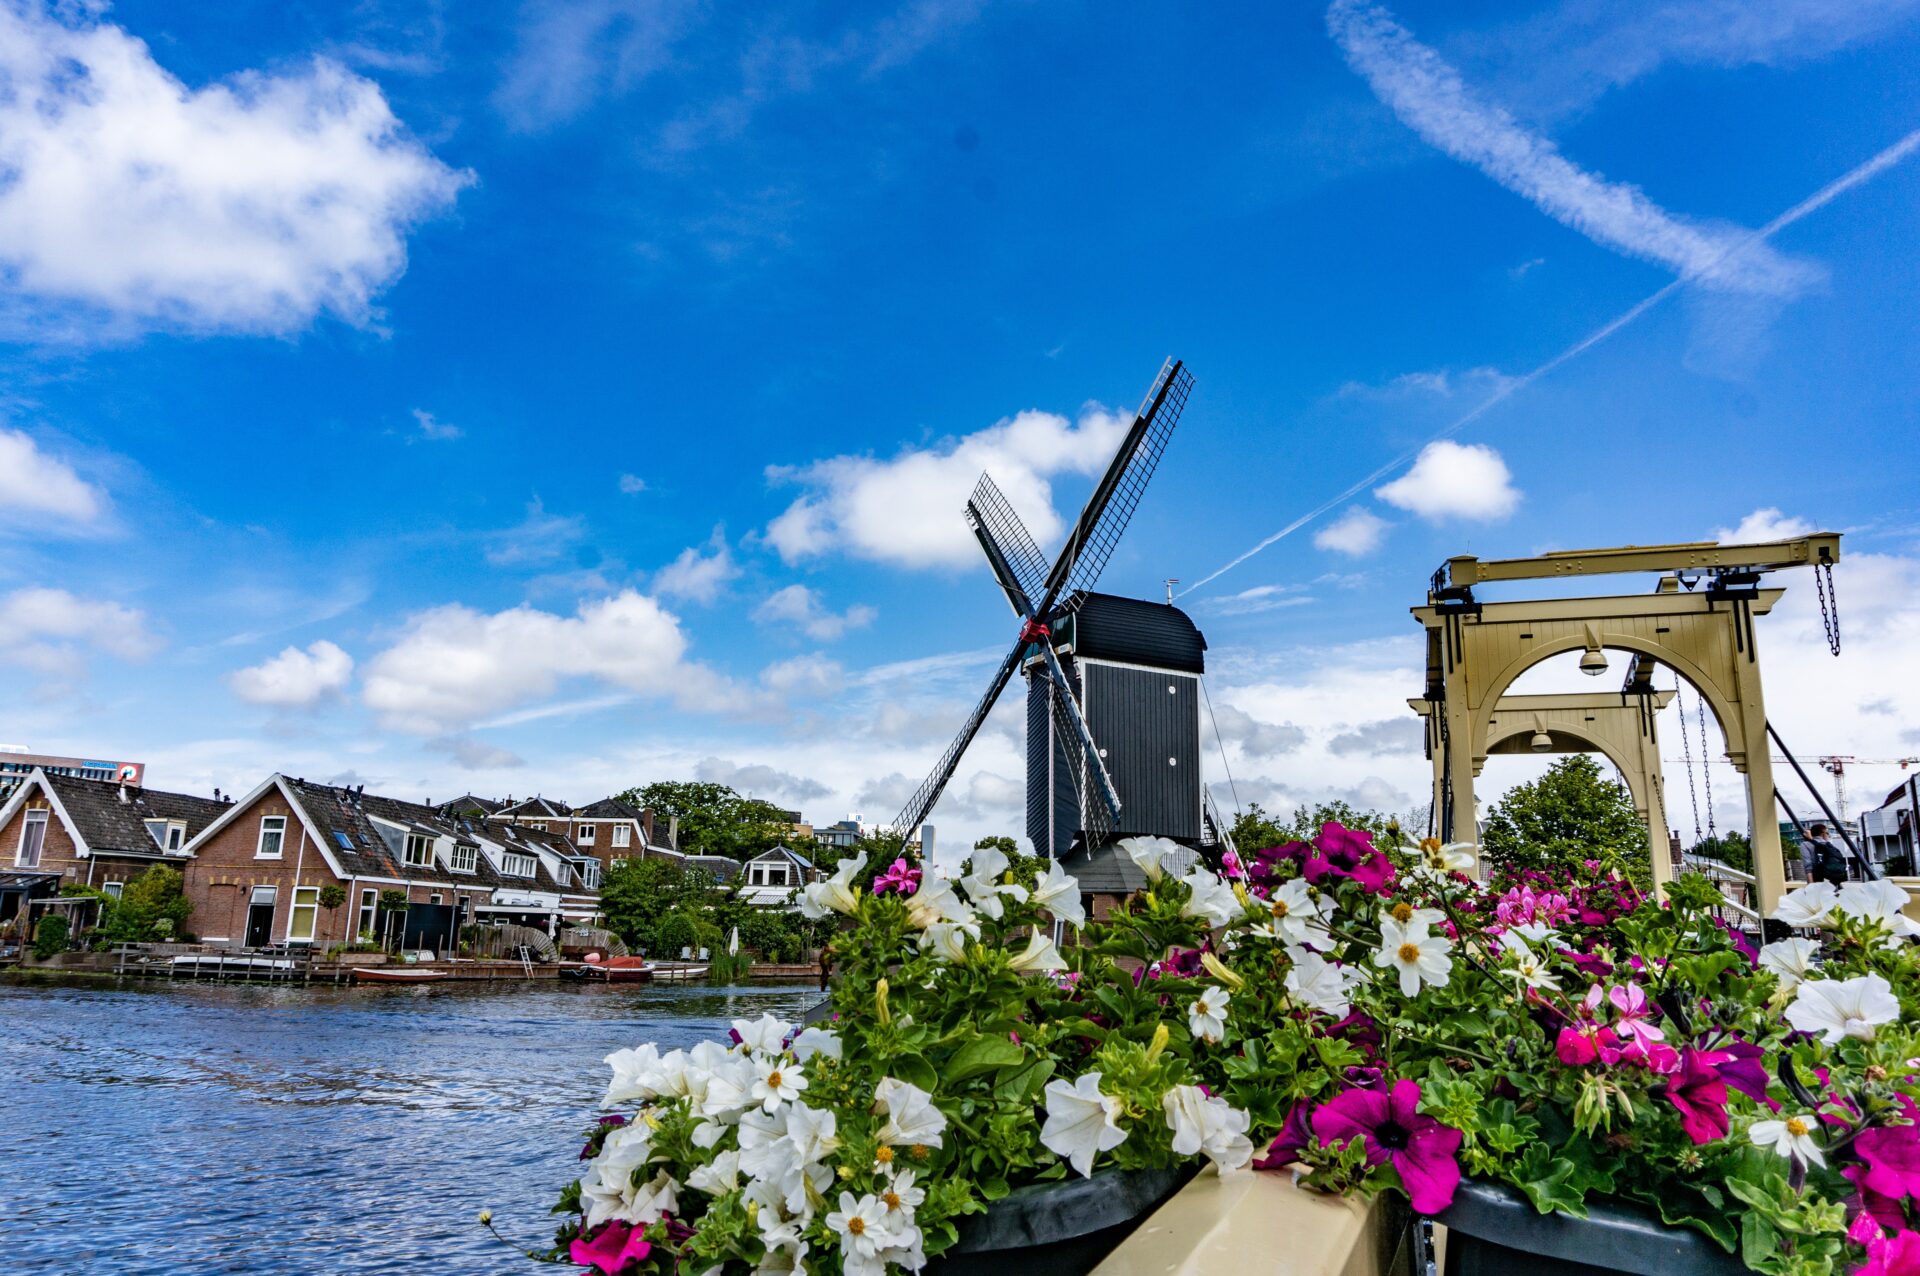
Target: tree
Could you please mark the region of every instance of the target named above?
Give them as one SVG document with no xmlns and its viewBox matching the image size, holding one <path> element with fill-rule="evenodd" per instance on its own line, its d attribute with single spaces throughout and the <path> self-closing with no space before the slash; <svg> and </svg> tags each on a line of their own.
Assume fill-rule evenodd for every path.
<svg viewBox="0 0 1920 1276">
<path fill-rule="evenodd" d="M 654 810 L 656 817 L 677 820 L 680 850 L 688 854 L 722 856 L 744 862 L 776 845 L 794 842 L 790 813 L 772 803 L 742 796 L 729 786 L 712 782 L 661 781 L 621 793 L 622 800 Z"/>
<path fill-rule="evenodd" d="M 1753 863 L 1752 847 L 1745 833 L 1740 831 L 1732 831 L 1716 837 L 1703 838 L 1691 848 L 1689 853 L 1696 856 L 1713 859 L 1744 872 L 1751 872 Z"/>
<path fill-rule="evenodd" d="M 669 859 L 629 858 L 614 865 L 606 874 L 600 893 L 600 907 L 608 928 L 620 935 L 631 947 L 662 951 L 664 941 L 657 932 L 669 915 L 681 915 L 691 928 L 693 917 L 710 911 L 715 888 L 713 876 L 704 869 L 686 867 Z"/>
<path fill-rule="evenodd" d="M 156 864 L 126 884 L 119 899 L 103 922 L 101 929 L 110 942 L 142 942 L 181 935 L 193 905 L 184 894 L 182 873 L 169 866 Z"/>
<path fill-rule="evenodd" d="M 1605 778 L 1591 755 L 1573 754 L 1557 760 L 1539 780 L 1510 789 L 1491 809 L 1480 836 L 1487 860 L 1494 866 L 1515 869 L 1552 869 L 1590 859 L 1619 859 L 1637 882 L 1651 878 L 1646 856 L 1647 830 L 1625 785 Z"/>
</svg>

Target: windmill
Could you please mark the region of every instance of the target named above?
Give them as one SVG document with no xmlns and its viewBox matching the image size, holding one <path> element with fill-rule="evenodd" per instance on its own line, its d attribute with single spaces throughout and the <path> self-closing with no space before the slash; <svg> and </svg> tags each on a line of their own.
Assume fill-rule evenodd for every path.
<svg viewBox="0 0 1920 1276">
<path fill-rule="evenodd" d="M 1157 834 L 1193 843 L 1218 836 L 1218 817 L 1212 814 L 1200 776 L 1198 696 L 1206 643 L 1189 617 L 1169 604 L 1124 598 L 1092 590 L 1145 492 L 1191 390 L 1192 378 L 1179 360 L 1167 359 L 1050 569 L 1031 535 L 988 475 L 981 476 L 964 513 L 1020 626 L 1018 636 L 963 727 L 893 824 L 908 839 L 932 811 L 966 751 L 1017 670 L 1027 676 L 1028 834 L 1039 854 L 1064 859 L 1077 848 L 1090 852 L 1120 834 Z"/>
</svg>

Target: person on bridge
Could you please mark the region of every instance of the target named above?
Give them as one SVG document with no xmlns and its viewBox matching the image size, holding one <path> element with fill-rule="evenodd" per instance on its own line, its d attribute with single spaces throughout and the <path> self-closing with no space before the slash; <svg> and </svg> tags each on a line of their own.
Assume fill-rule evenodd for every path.
<svg viewBox="0 0 1920 1276">
<path fill-rule="evenodd" d="M 1803 849 L 1803 862 L 1807 868 L 1810 881 L 1825 881 L 1837 886 L 1844 885 L 1849 879 L 1845 855 L 1828 837 L 1829 827 L 1823 823 L 1814 823 L 1808 830 L 1808 839 Z"/>
</svg>

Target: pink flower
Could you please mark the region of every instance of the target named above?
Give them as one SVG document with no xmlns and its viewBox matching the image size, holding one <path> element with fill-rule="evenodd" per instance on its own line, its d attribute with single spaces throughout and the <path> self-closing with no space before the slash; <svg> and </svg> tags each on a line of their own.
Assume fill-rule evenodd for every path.
<svg viewBox="0 0 1920 1276">
<path fill-rule="evenodd" d="M 1641 1066 L 1656 1074 L 1671 1075 L 1681 1069 L 1681 1057 L 1678 1051 L 1663 1042 L 1654 1042 L 1647 1046 L 1631 1040 L 1616 1048 L 1603 1041 L 1600 1046 L 1600 1054 L 1603 1062 L 1610 1066 L 1625 1064 Z M 1618 1040 L 1610 1030 L 1604 1030 L 1608 1037 Z"/>
<path fill-rule="evenodd" d="M 1265 1154 L 1251 1162 L 1255 1170 L 1282 1170 L 1291 1165 L 1312 1141 L 1308 1118 L 1313 1106 L 1305 1100 L 1296 1100 L 1290 1109 L 1282 1129 L 1269 1146 Z"/>
<path fill-rule="evenodd" d="M 1360 830 L 1350 830 L 1336 822 L 1327 822 L 1314 840 L 1312 856 L 1305 863 L 1304 874 L 1310 882 L 1318 883 L 1330 877 L 1343 877 L 1354 881 L 1371 893 L 1382 894 L 1395 877 L 1395 871 L 1385 855 L 1373 846 L 1370 833 Z"/>
<path fill-rule="evenodd" d="M 1222 856 L 1222 868 L 1224 876 L 1237 879 L 1244 876 L 1244 870 L 1243 865 L 1237 853 L 1233 850 L 1228 850 Z"/>
<path fill-rule="evenodd" d="M 875 879 L 873 890 L 874 895 L 894 891 L 904 896 L 917 892 L 921 879 L 921 869 L 911 865 L 905 858 L 897 858 L 887 871 Z"/>
<path fill-rule="evenodd" d="M 1605 1051 L 1614 1051 L 1617 1057 L 1617 1037 L 1609 1028 L 1588 1025 L 1584 1027 L 1567 1027 L 1560 1030 L 1556 1045 L 1556 1051 L 1561 1061 L 1570 1066 L 1584 1066 L 1592 1063 Z"/>
<path fill-rule="evenodd" d="M 1624 1035 L 1645 1046 L 1664 1039 L 1664 1030 L 1649 1022 L 1654 1011 L 1643 990 L 1635 984 L 1615 985 L 1609 992 L 1609 998 L 1618 1013 L 1614 1027 Z"/>
<path fill-rule="evenodd" d="M 1877 1126 L 1864 1132 L 1855 1140 L 1854 1149 L 1865 1163 L 1867 1172 L 1862 1186 L 1889 1197 L 1900 1198 L 1920 1195 L 1920 1125 Z"/>
<path fill-rule="evenodd" d="M 1881 1230 L 1898 1231 L 1906 1226 L 1905 1209 L 1899 1197 L 1876 1190 L 1871 1184 L 1872 1169 L 1865 1165 L 1848 1165 L 1839 1171 L 1856 1187 L 1860 1198 L 1856 1205 L 1860 1211 L 1850 1235 L 1856 1242 L 1864 1244 L 1870 1236 L 1879 1236 Z"/>
<path fill-rule="evenodd" d="M 1388 1091 L 1352 1089 L 1317 1107 L 1310 1118 L 1314 1135 L 1322 1145 L 1361 1138 L 1369 1166 L 1391 1162 L 1417 1213 L 1436 1214 L 1450 1205 L 1462 1174 L 1456 1159 L 1462 1133 L 1418 1112 L 1421 1089 L 1414 1081 L 1400 1080 Z"/>
<path fill-rule="evenodd" d="M 1679 1112 L 1683 1130 L 1695 1144 L 1705 1144 L 1725 1137 L 1730 1129 L 1727 1111 L 1728 1087 L 1714 1066 L 1715 1055 L 1688 1047 L 1683 1053 L 1678 1074 L 1667 1085 L 1664 1096 Z"/>
<path fill-rule="evenodd" d="M 1891 1237 L 1871 1240 L 1867 1243 L 1868 1262 L 1857 1270 L 1856 1276 L 1920 1276 L 1920 1233 L 1908 1230 L 1901 1230 Z"/>
<path fill-rule="evenodd" d="M 1763 1063 L 1765 1051 L 1757 1045 L 1733 1037 L 1713 1054 L 1727 1057 L 1713 1065 L 1731 1088 L 1777 1111 L 1781 1105 L 1768 1095 L 1768 1076 Z"/>
<path fill-rule="evenodd" d="M 568 1258 L 593 1272 L 602 1273 L 606 1276 L 617 1276 L 630 1265 L 647 1259 L 652 1246 L 644 1238 L 644 1227 L 637 1227 L 618 1219 L 606 1221 L 590 1238 L 577 1238 L 570 1245 Z"/>
</svg>

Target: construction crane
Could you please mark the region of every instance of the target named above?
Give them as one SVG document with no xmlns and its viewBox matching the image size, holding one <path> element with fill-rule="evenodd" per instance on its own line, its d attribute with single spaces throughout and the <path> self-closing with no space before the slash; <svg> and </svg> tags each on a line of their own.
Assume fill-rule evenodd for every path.
<svg viewBox="0 0 1920 1276">
<path fill-rule="evenodd" d="M 1840 819 L 1844 821 L 1847 816 L 1846 787 L 1846 768 L 1856 766 L 1897 766 L 1904 770 L 1920 762 L 1920 758 L 1912 757 L 1885 760 L 1865 759 L 1848 755 L 1828 755 L 1817 757 L 1816 762 L 1819 767 L 1834 777 L 1836 804 Z"/>
</svg>

